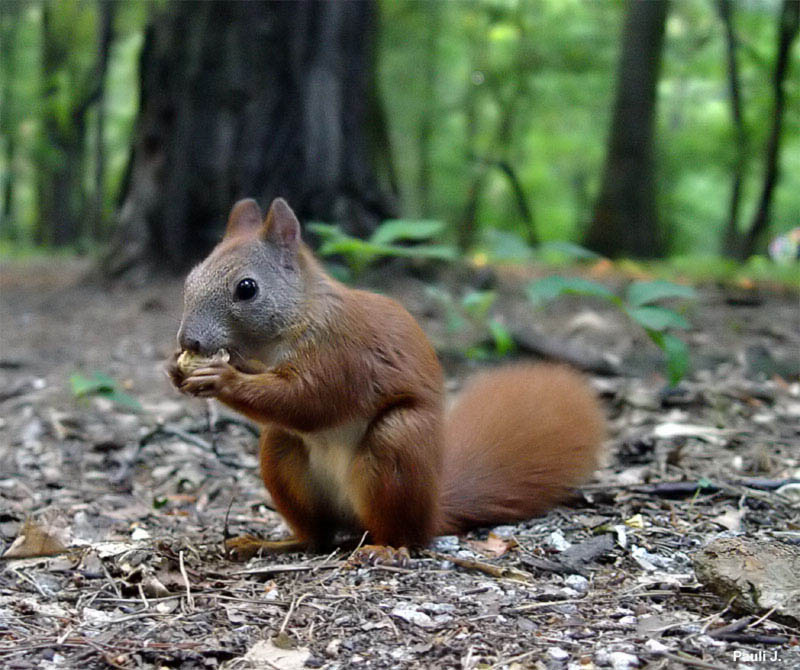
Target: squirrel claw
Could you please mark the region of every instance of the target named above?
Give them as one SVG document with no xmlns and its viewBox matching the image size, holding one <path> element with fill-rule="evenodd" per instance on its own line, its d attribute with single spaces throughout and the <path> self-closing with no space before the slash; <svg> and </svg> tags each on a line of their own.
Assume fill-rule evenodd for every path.
<svg viewBox="0 0 800 670">
<path fill-rule="evenodd" d="M 379 565 L 386 566 L 407 568 L 410 562 L 410 554 L 408 548 L 404 547 L 396 548 L 386 545 L 363 545 L 355 550 L 350 556 L 347 561 L 347 566 L 352 568 L 374 566 Z"/>
<path fill-rule="evenodd" d="M 197 369 L 190 373 L 183 381 L 180 390 L 191 395 L 202 397 L 219 397 L 224 393 L 237 371 L 226 362 L 218 361 Z"/>
</svg>

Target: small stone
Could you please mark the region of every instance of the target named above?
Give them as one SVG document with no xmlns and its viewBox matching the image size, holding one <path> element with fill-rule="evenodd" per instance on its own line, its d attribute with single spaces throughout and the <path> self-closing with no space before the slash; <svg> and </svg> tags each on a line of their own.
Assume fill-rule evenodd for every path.
<svg viewBox="0 0 800 670">
<path fill-rule="evenodd" d="M 557 647 L 550 647 L 547 651 L 548 655 L 555 660 L 563 660 L 569 657 L 569 652 L 561 648 Z"/>
<path fill-rule="evenodd" d="M 567 549 L 571 546 L 571 542 L 567 541 L 563 534 L 560 530 L 555 530 L 548 536 L 547 541 L 550 546 L 559 551 L 563 551 Z"/>
<path fill-rule="evenodd" d="M 645 644 L 645 649 L 654 654 L 662 654 L 667 652 L 668 648 L 663 644 L 657 640 L 650 638 Z"/>
<path fill-rule="evenodd" d="M 564 581 L 565 586 L 574 590 L 583 595 L 587 593 L 589 589 L 589 580 L 581 575 L 574 574 L 566 577 Z"/>
<path fill-rule="evenodd" d="M 431 546 L 435 551 L 444 552 L 453 552 L 458 551 L 460 545 L 458 536 L 454 535 L 438 536 L 432 541 Z"/>
<path fill-rule="evenodd" d="M 639 660 L 637 656 L 624 652 L 616 651 L 610 653 L 608 656 L 609 661 L 614 670 L 627 670 L 630 668 L 634 668 L 639 666 Z"/>
</svg>

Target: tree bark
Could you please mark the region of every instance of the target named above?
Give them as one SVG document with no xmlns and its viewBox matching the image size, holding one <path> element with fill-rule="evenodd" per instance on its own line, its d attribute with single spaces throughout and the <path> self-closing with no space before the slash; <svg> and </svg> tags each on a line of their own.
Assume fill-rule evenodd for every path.
<svg viewBox="0 0 800 670">
<path fill-rule="evenodd" d="M 2 105 L 0 105 L 0 131 L 3 141 L 5 172 L 2 178 L 2 194 L 0 198 L 0 239 L 16 239 L 17 231 L 12 221 L 15 172 L 16 136 L 17 115 L 15 110 L 12 86 L 15 74 L 15 28 L 19 13 L 19 7 L 12 3 L 0 3 L 0 40 L 3 46 L 0 55 L 0 65 L 2 76 Z"/>
<path fill-rule="evenodd" d="M 654 257 L 661 253 L 662 247 L 655 197 L 653 146 L 657 87 L 668 4 L 666 0 L 628 0 L 617 79 L 617 87 L 602 185 L 586 240 L 587 247 L 610 256 Z"/>
<path fill-rule="evenodd" d="M 105 236 L 104 206 L 105 202 L 105 172 L 106 168 L 105 151 L 105 95 L 106 89 L 105 82 L 111 45 L 114 39 L 114 19 L 116 8 L 114 0 L 99 0 L 98 7 L 99 14 L 98 37 L 98 57 L 96 65 L 96 78 L 99 89 L 97 93 L 95 127 L 96 141 L 95 148 L 94 195 L 92 209 L 92 226 L 91 235 L 94 240 L 101 241 Z"/>
<path fill-rule="evenodd" d="M 103 265 L 114 275 L 141 264 L 181 271 L 206 253 L 219 236 L 232 201 L 245 196 L 257 197 L 265 207 L 276 195 L 286 197 L 301 218 L 340 222 L 350 233 L 364 235 L 394 212 L 394 198 L 378 176 L 379 149 L 369 140 L 381 131 L 374 94 L 372 47 L 375 5 L 364 0 L 344 3 L 182 2 L 169 4 L 148 26 L 141 61 L 141 103 L 130 170 L 119 216 L 119 229 Z"/>
<path fill-rule="evenodd" d="M 103 91 L 111 34 L 101 34 L 109 43 L 97 45 L 98 54 L 92 67 L 78 73 L 65 89 L 59 79 L 76 45 L 55 3 L 44 3 L 42 10 L 42 57 L 44 110 L 42 116 L 42 125 L 46 148 L 39 165 L 37 186 L 39 203 L 39 218 L 35 235 L 37 243 L 59 247 L 74 245 L 83 237 L 91 234 L 87 196 L 83 181 L 87 148 L 87 111 L 98 101 Z M 61 109 L 60 105 L 68 105 L 67 111 Z"/>
<path fill-rule="evenodd" d="M 785 94 L 784 85 L 790 65 L 791 48 L 800 28 L 800 0 L 784 0 L 779 21 L 777 58 L 772 78 L 774 101 L 772 123 L 767 144 L 764 175 L 760 198 L 748 231 L 745 235 L 738 253 L 739 258 L 743 260 L 755 253 L 768 226 L 774 188 L 779 178 L 779 157 L 782 127 L 785 108 Z"/>
<path fill-rule="evenodd" d="M 718 0 L 718 10 L 724 27 L 726 42 L 726 56 L 728 85 L 734 133 L 735 154 L 731 192 L 723 245 L 725 255 L 736 256 L 741 244 L 741 236 L 738 229 L 741 198 L 741 189 L 747 153 L 747 138 L 744 126 L 740 89 L 740 79 L 736 54 L 737 45 L 732 16 L 734 5 L 728 0 Z"/>
<path fill-rule="evenodd" d="M 419 156 L 417 182 L 420 212 L 423 217 L 431 216 L 432 140 L 436 122 L 434 109 L 430 109 L 420 117 L 418 136 L 418 148 Z M 423 4 L 423 11 L 428 23 L 425 38 L 425 53 L 422 82 L 423 86 L 423 99 L 430 101 L 434 104 L 436 100 L 435 87 L 437 77 L 438 47 L 438 42 L 441 25 L 441 8 L 437 2 Z"/>
</svg>

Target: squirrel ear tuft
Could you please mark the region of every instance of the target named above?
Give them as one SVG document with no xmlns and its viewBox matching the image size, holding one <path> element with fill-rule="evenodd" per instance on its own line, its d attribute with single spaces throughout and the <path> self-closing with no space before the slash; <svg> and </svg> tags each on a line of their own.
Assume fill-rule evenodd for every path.
<svg viewBox="0 0 800 670">
<path fill-rule="evenodd" d="M 295 214 L 283 198 L 275 198 L 272 203 L 264 222 L 262 235 L 268 241 L 284 246 L 291 247 L 296 245 L 300 239 L 300 224 Z"/>
<path fill-rule="evenodd" d="M 256 232 L 261 227 L 262 223 L 263 215 L 259 206 L 254 199 L 249 198 L 237 201 L 234 205 L 230 213 L 227 223 L 225 237 Z"/>
</svg>

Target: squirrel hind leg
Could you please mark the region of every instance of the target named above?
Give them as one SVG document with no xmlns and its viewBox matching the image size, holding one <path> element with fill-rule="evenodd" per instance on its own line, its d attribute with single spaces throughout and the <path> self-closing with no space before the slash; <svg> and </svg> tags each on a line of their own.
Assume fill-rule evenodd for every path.
<svg viewBox="0 0 800 670">
<path fill-rule="evenodd" d="M 364 438 L 350 471 L 351 489 L 354 493 L 354 505 L 363 529 L 369 531 L 369 541 L 374 544 L 395 547 L 411 547 L 425 545 L 432 536 L 436 521 L 438 498 L 438 478 L 440 445 L 435 442 L 441 439 L 440 415 L 431 407 L 402 405 L 390 408 L 372 422 Z"/>
<path fill-rule="evenodd" d="M 331 514 L 329 502 L 315 485 L 310 474 L 308 456 L 301 438 L 272 425 L 263 431 L 260 443 L 260 469 L 262 478 L 276 508 L 292 531 L 295 541 L 304 543 L 305 548 L 325 550 L 333 546 L 336 532 L 342 529 L 339 520 Z"/>
</svg>

